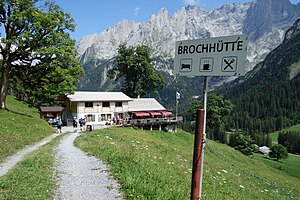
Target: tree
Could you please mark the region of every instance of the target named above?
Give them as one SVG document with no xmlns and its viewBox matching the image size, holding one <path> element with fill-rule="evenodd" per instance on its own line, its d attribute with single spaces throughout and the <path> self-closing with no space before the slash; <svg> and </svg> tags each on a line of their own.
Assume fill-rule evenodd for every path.
<svg viewBox="0 0 300 200">
<path fill-rule="evenodd" d="M 159 89 L 161 89 L 165 85 L 163 77 L 155 72 L 154 68 L 151 63 L 153 60 L 149 54 L 150 49 L 148 47 L 143 45 L 135 47 L 126 47 L 125 44 L 121 44 L 118 49 L 118 54 L 116 58 L 116 64 L 114 68 L 110 69 L 108 73 L 108 77 L 116 81 L 120 81 L 123 83 L 121 87 L 121 91 L 127 95 L 133 97 L 143 96 L 149 92 L 157 93 Z"/>
<path fill-rule="evenodd" d="M 235 149 L 239 151 L 245 155 L 247 156 L 252 155 L 255 150 L 255 148 L 253 144 L 252 144 L 253 142 L 250 136 L 246 135 L 248 136 L 242 134 L 238 134 L 240 135 L 237 135 L 236 140 L 236 144 Z"/>
<path fill-rule="evenodd" d="M 300 153 L 300 145 L 299 147 L 300 141 L 300 132 L 296 131 L 280 131 L 278 137 L 278 144 L 282 144 L 285 148 L 286 147 L 288 152 L 293 153 Z"/>
<path fill-rule="evenodd" d="M 275 158 L 278 162 L 279 159 L 284 159 L 288 158 L 288 154 L 287 150 L 284 146 L 280 144 L 278 144 L 274 145 L 270 150 L 272 151 L 269 153 L 269 157 L 271 158 Z"/>
<path fill-rule="evenodd" d="M 272 137 L 271 139 L 270 134 L 267 134 L 266 139 L 266 146 L 270 148 L 272 147 Z"/>
<path fill-rule="evenodd" d="M 226 117 L 230 114 L 234 107 L 234 106 L 230 101 L 225 99 L 223 96 L 219 96 L 215 94 L 210 94 L 208 95 L 207 104 L 207 127 L 209 130 L 216 129 L 218 130 L 219 128 L 224 126 L 225 124 Z M 197 100 L 193 100 L 189 106 L 188 110 L 195 118 L 197 109 L 198 109 L 202 106 L 201 102 Z"/>
<path fill-rule="evenodd" d="M 229 139 L 228 145 L 232 147 L 235 147 L 236 145 L 236 138 L 237 138 L 239 134 L 237 131 L 233 133 L 231 133 L 230 132 Z"/>
<path fill-rule="evenodd" d="M 203 103 L 200 101 L 196 99 L 192 99 L 192 100 L 188 106 L 188 112 L 192 114 L 190 115 L 192 115 L 194 120 L 196 119 L 196 116 L 197 110 L 201 108 L 202 106 L 203 108 Z"/>
<path fill-rule="evenodd" d="M 22 92 L 25 98 L 33 103 L 40 101 L 47 100 L 51 102 L 61 94 L 74 91 L 74 86 L 83 70 L 78 61 L 75 60 L 76 52 L 75 45 L 75 41 L 71 39 L 68 32 L 74 31 L 75 26 L 73 20 L 69 14 L 64 13 L 62 9 L 51 1 L 33 0 L 2 0 L 0 4 L 0 25 L 4 30 L 4 34 L 1 39 L 0 52 L 4 63 L 0 66 L 1 74 L 0 108 L 5 109 L 5 102 L 9 84 L 12 83 L 12 88 L 17 92 Z M 9 82 L 12 78 L 14 81 Z"/>
</svg>

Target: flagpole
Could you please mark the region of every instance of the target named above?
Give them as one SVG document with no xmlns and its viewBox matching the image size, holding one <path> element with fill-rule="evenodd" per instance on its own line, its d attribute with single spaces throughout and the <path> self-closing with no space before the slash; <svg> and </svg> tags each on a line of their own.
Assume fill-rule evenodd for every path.
<svg viewBox="0 0 300 200">
<path fill-rule="evenodd" d="M 178 105 L 180 97 L 180 93 L 176 91 L 175 97 L 176 109 L 175 114 L 176 112 L 175 116 L 176 118 L 175 117 L 177 123 L 178 108 Z"/>
<path fill-rule="evenodd" d="M 175 116 L 176 118 L 175 117 L 176 121 L 177 123 L 177 119 L 178 107 L 178 101 L 176 97 L 176 114 Z"/>
</svg>

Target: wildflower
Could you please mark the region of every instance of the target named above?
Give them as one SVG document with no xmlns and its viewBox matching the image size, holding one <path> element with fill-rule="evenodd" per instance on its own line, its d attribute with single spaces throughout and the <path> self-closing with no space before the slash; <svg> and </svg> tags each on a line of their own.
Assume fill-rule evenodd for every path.
<svg viewBox="0 0 300 200">
<path fill-rule="evenodd" d="M 245 187 L 242 185 L 239 186 L 239 187 L 244 189 Z"/>
<path fill-rule="evenodd" d="M 228 173 L 228 171 L 223 169 L 222 172 L 227 173 Z"/>
</svg>

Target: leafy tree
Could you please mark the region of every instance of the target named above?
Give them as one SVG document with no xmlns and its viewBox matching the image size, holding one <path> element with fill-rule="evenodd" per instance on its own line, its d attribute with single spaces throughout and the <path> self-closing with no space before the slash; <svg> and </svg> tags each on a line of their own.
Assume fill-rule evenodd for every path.
<svg viewBox="0 0 300 200">
<path fill-rule="evenodd" d="M 269 157 L 271 158 L 275 158 L 278 162 L 279 159 L 284 159 L 288 158 L 288 154 L 287 150 L 284 146 L 280 144 L 278 144 L 274 145 L 270 150 L 272 151 L 269 153 Z"/>
<path fill-rule="evenodd" d="M 188 106 L 188 112 L 192 114 L 194 120 L 195 118 L 196 120 L 196 114 L 198 109 L 203 108 L 203 103 L 200 101 L 196 99 L 192 99 L 192 100 Z"/>
<path fill-rule="evenodd" d="M 1 39 L 0 52 L 4 63 L 0 67 L 1 80 L 0 103 L 0 108 L 5 110 L 5 101 L 9 85 L 10 83 L 13 89 L 27 100 L 36 105 L 44 101 L 51 103 L 55 101 L 60 94 L 74 91 L 74 86 L 83 70 L 78 61 L 75 60 L 76 53 L 75 46 L 75 41 L 71 39 L 68 32 L 74 31 L 75 26 L 73 20 L 69 14 L 64 13 L 62 9 L 51 1 L 33 0 L 2 0 L 0 4 L 0 26 L 4 31 Z"/>
<path fill-rule="evenodd" d="M 218 130 L 219 128 L 224 126 L 225 124 L 226 117 L 230 114 L 234 107 L 234 106 L 230 101 L 225 99 L 223 96 L 219 96 L 215 94 L 210 94 L 208 95 L 207 104 L 207 125 L 208 129 L 216 129 Z M 203 106 L 201 102 L 197 100 L 193 100 L 189 106 L 188 111 L 194 116 L 196 116 L 196 110 Z"/>
<path fill-rule="evenodd" d="M 142 96 L 150 92 L 156 93 L 165 85 L 163 77 L 155 72 L 154 68 L 151 63 L 153 60 L 149 54 L 150 49 L 146 46 L 143 45 L 135 47 L 126 47 L 125 44 L 121 44 L 118 49 L 118 54 L 116 58 L 116 66 L 108 71 L 108 77 L 116 81 L 120 81 L 123 83 L 120 90 L 129 96 L 134 97 Z"/>
<path fill-rule="evenodd" d="M 246 135 L 248 136 L 241 134 L 237 135 L 237 136 L 235 140 L 236 146 L 235 144 L 235 149 L 248 156 L 253 155 L 254 151 L 255 153 L 255 148 L 253 144 L 252 144 L 253 142 L 250 136 Z"/>
</svg>

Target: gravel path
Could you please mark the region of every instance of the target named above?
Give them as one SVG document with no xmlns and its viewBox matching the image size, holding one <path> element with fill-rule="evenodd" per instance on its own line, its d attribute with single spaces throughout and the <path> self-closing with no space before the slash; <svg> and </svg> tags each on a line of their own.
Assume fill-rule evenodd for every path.
<svg viewBox="0 0 300 200">
<path fill-rule="evenodd" d="M 22 160 L 25 155 L 35 150 L 39 147 L 47 143 L 57 136 L 60 135 L 55 133 L 45 138 L 39 142 L 33 145 L 29 146 L 27 146 L 23 149 L 18 152 L 14 155 L 7 158 L 4 162 L 5 163 L 0 164 L 0 176 L 2 176 L 4 175 L 11 169 L 20 161 Z"/>
<path fill-rule="evenodd" d="M 107 172 L 107 168 L 104 163 L 100 161 L 94 157 L 88 155 L 73 145 L 73 143 L 77 136 L 79 136 L 79 133 L 70 133 L 63 138 L 57 148 L 56 158 L 57 162 L 56 170 L 58 171 L 58 187 L 54 199 L 90 200 L 93 199 L 105 200 L 122 199 L 122 194 L 118 191 L 119 185 L 113 178 L 109 176 Z"/>
</svg>

